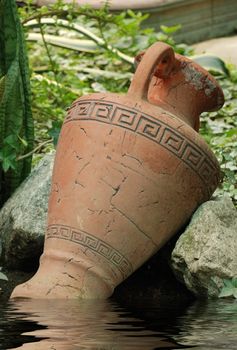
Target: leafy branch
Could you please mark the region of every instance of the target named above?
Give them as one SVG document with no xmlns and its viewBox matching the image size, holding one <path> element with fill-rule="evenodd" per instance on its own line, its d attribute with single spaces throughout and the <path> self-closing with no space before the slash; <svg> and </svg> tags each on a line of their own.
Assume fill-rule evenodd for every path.
<svg viewBox="0 0 237 350">
<path fill-rule="evenodd" d="M 60 98 L 62 98 L 61 91 L 60 87 L 59 89 L 59 84 L 57 71 L 55 66 L 55 62 L 52 58 L 47 42 L 45 38 L 42 24 L 41 19 L 40 17 L 38 20 L 40 31 L 40 32 L 45 49 L 50 63 L 55 80 L 57 84 L 59 95 Z"/>
<path fill-rule="evenodd" d="M 123 53 L 119 50 L 115 48 L 111 45 L 107 43 L 106 42 L 105 40 L 99 37 L 84 27 L 80 25 L 74 24 L 70 24 L 70 22 L 66 20 L 58 19 L 56 20 L 52 18 L 45 18 L 41 20 L 42 25 L 43 24 L 50 25 L 60 27 L 80 33 L 92 40 L 100 47 L 116 55 L 123 60 L 128 63 L 133 64 L 134 59 L 131 57 Z M 34 20 L 30 20 L 32 21 L 27 22 L 26 26 L 29 27 L 37 27 L 38 25 L 38 21 Z"/>
<path fill-rule="evenodd" d="M 23 155 L 17 157 L 16 160 L 18 161 L 22 160 L 31 156 L 42 148 L 46 145 L 53 142 L 53 138 L 50 139 L 45 141 L 41 143 L 31 151 Z"/>
</svg>

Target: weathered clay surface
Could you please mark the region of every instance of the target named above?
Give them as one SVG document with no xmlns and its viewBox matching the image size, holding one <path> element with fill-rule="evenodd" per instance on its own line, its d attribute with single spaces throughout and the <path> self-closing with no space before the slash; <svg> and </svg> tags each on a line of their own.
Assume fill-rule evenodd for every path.
<svg viewBox="0 0 237 350">
<path fill-rule="evenodd" d="M 185 283 L 188 289 L 196 295 L 200 297 L 217 297 L 223 284 L 223 279 L 230 279 L 237 276 L 237 212 L 229 196 L 225 196 L 211 201 L 207 202 L 200 206 L 193 216 L 191 221 L 184 233 L 180 236 L 172 253 L 171 260 L 171 264 L 177 278 Z"/>
<path fill-rule="evenodd" d="M 164 75 L 165 64 L 160 63 L 157 67 L 155 73 L 152 77 L 148 92 L 148 99 L 150 102 L 162 107 L 189 125 L 197 131 L 199 130 L 199 117 L 202 112 L 214 110 L 219 108 L 223 105 L 224 99 L 223 93 L 218 84 L 212 76 L 206 74 L 204 69 L 191 60 L 178 54 L 175 54 L 175 60 L 172 64 L 172 69 L 169 70 L 168 74 Z M 135 65 L 138 65 L 144 55 L 143 51 L 135 57 Z"/>
<path fill-rule="evenodd" d="M 34 261 L 37 261 L 42 251 L 47 217 L 49 191 L 50 189 L 54 154 L 47 154 L 41 161 L 28 177 L 15 192 L 0 211 L 0 240 L 2 247 L 1 262 L 6 266 L 13 268 L 22 268 L 30 270 Z"/>
<path fill-rule="evenodd" d="M 12 297 L 49 298 L 106 298 L 113 294 L 114 288 L 140 267 L 143 263 L 158 251 L 187 221 L 197 207 L 204 201 L 209 199 L 219 182 L 219 166 L 214 155 L 204 141 L 191 126 L 196 123 L 198 107 L 196 102 L 193 115 L 189 116 L 188 123 L 180 108 L 198 99 L 202 105 L 211 99 L 212 108 L 219 108 L 219 96 L 224 96 L 218 84 L 208 96 L 187 81 L 183 75 L 181 59 L 175 57 L 173 49 L 164 43 L 156 43 L 149 48 L 138 66 L 127 95 L 109 94 L 95 94 L 83 97 L 73 103 L 64 122 L 57 147 L 52 182 L 52 189 L 49 202 L 48 224 L 43 254 L 41 258 L 39 270 L 29 282 L 15 289 Z M 155 70 L 163 83 L 167 104 L 155 105 L 148 102 L 150 81 Z M 191 90 L 191 98 L 177 99 L 179 88 L 187 90 L 187 84 Z M 197 66 L 197 70 L 202 76 L 202 82 L 207 80 L 208 73 Z M 176 113 L 172 114 L 167 106 L 176 103 Z"/>
<path fill-rule="evenodd" d="M 32 272 L 24 272 L 19 269 L 36 271 L 41 253 L 43 249 L 43 239 L 46 229 L 46 214 L 48 206 L 48 201 L 50 189 L 51 176 L 54 160 L 54 154 L 44 156 L 40 163 L 7 203 L 8 210 L 4 209 L 4 216 L 0 212 L 0 217 L 5 219 L 5 227 L 1 226 L 2 230 L 2 238 L 6 237 L 1 241 L 3 246 L 4 256 L 2 254 L 2 265 L 4 265 L 4 272 L 9 280 L 0 280 L 0 303 L 5 301 L 9 298 L 12 291 L 17 285 L 24 282 L 32 277 Z M 152 258 L 116 289 L 114 297 L 124 302 L 131 302 L 145 300 L 156 303 L 156 305 L 169 302 L 184 303 L 190 299 L 190 295 L 185 287 L 178 282 L 170 270 L 167 261 L 167 252 L 162 250 Z M 21 207 L 24 203 L 23 213 L 20 215 L 21 230 L 16 233 L 21 237 L 15 241 L 16 231 L 7 225 L 7 218 L 14 214 L 16 209 Z M 33 199 L 30 195 L 31 200 L 24 200 L 29 197 L 29 192 L 35 195 Z M 39 216 L 34 214 L 39 212 Z M 0 244 L 0 253 L 2 247 Z M 18 245 L 20 239 L 21 244 Z M 37 200 L 34 199 L 36 195 Z"/>
</svg>

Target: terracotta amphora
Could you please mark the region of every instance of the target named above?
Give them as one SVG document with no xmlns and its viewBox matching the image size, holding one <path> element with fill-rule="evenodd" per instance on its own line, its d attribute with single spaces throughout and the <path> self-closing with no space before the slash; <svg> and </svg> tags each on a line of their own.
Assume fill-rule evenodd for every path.
<svg viewBox="0 0 237 350">
<path fill-rule="evenodd" d="M 41 258 L 39 270 L 33 278 L 13 291 L 12 297 L 47 298 L 108 298 L 113 292 L 114 288 L 131 274 L 164 245 L 188 220 L 197 207 L 203 202 L 209 199 L 219 183 L 219 168 L 216 158 L 205 142 L 194 129 L 198 129 L 198 118 L 201 111 L 219 108 L 223 103 L 223 92 L 212 76 L 196 64 L 179 55 L 175 56 L 172 48 L 164 43 L 155 43 L 147 50 L 138 66 L 127 95 L 107 93 L 92 94 L 78 99 L 72 105 L 63 124 L 56 152 L 48 214 L 48 225 L 45 240 L 44 252 Z"/>
</svg>

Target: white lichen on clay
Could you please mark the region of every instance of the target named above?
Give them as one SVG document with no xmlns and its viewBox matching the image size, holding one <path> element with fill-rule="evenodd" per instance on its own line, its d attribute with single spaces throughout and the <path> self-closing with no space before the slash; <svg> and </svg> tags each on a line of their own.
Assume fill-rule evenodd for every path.
<svg viewBox="0 0 237 350">
<path fill-rule="evenodd" d="M 190 64 L 185 64 L 182 68 L 182 70 L 184 74 L 185 81 L 192 85 L 196 90 L 201 90 L 203 89 L 206 95 L 206 96 L 210 96 L 216 88 L 215 84 L 207 77 L 203 80 L 204 75 L 201 71 L 197 71 L 197 69 Z"/>
<path fill-rule="evenodd" d="M 206 78 L 204 81 L 204 84 L 205 90 L 204 90 L 206 95 L 209 96 L 211 95 L 216 88 L 215 84 L 207 77 Z"/>
</svg>

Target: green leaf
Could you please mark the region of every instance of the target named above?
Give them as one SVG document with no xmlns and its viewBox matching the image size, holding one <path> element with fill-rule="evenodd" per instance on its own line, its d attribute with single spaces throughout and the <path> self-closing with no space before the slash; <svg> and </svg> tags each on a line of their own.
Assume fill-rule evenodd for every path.
<svg viewBox="0 0 237 350">
<path fill-rule="evenodd" d="M 175 33 L 179 30 L 180 30 L 182 26 L 179 23 L 178 25 L 170 26 L 161 25 L 160 27 L 163 32 L 168 35 L 174 34 Z"/>
<path fill-rule="evenodd" d="M 8 277 L 3 273 L 0 271 L 0 280 L 4 280 L 8 281 Z"/>
<path fill-rule="evenodd" d="M 237 278 L 234 278 L 233 276 L 232 280 L 232 284 L 234 288 L 237 288 Z"/>
<path fill-rule="evenodd" d="M 11 159 L 7 158 L 4 158 L 2 163 L 2 167 L 5 173 L 6 172 L 7 172 L 11 167 L 14 171 L 16 168 L 15 162 L 12 162 Z"/>
<path fill-rule="evenodd" d="M 227 137 L 231 137 L 237 135 L 237 128 L 233 128 L 233 129 L 227 131 L 225 134 Z"/>
<path fill-rule="evenodd" d="M 4 139 L 4 145 L 8 145 L 17 150 L 18 148 L 18 140 L 16 135 L 12 134 L 8 136 Z"/>
<path fill-rule="evenodd" d="M 53 143 L 55 147 L 57 144 L 61 129 L 62 125 L 62 122 L 58 121 L 53 121 L 52 123 L 52 127 L 48 132 L 49 136 L 53 138 Z"/>
<path fill-rule="evenodd" d="M 233 287 L 232 280 L 230 279 L 224 279 L 223 282 L 224 282 L 224 286 L 226 286 L 226 287 L 231 289 Z"/>
<path fill-rule="evenodd" d="M 220 298 L 224 297 L 228 297 L 233 295 L 233 290 L 232 288 L 224 287 L 223 287 L 219 295 Z"/>
<path fill-rule="evenodd" d="M 27 147 L 28 145 L 27 141 L 23 138 L 18 135 L 18 139 L 20 140 L 24 147 Z"/>
<path fill-rule="evenodd" d="M 199 55 L 191 56 L 190 58 L 192 59 L 204 68 L 210 72 L 214 74 L 220 74 L 224 76 L 228 76 L 229 74 L 228 68 L 223 60 L 216 56 L 208 55 L 202 54 L 204 55 Z"/>
</svg>

